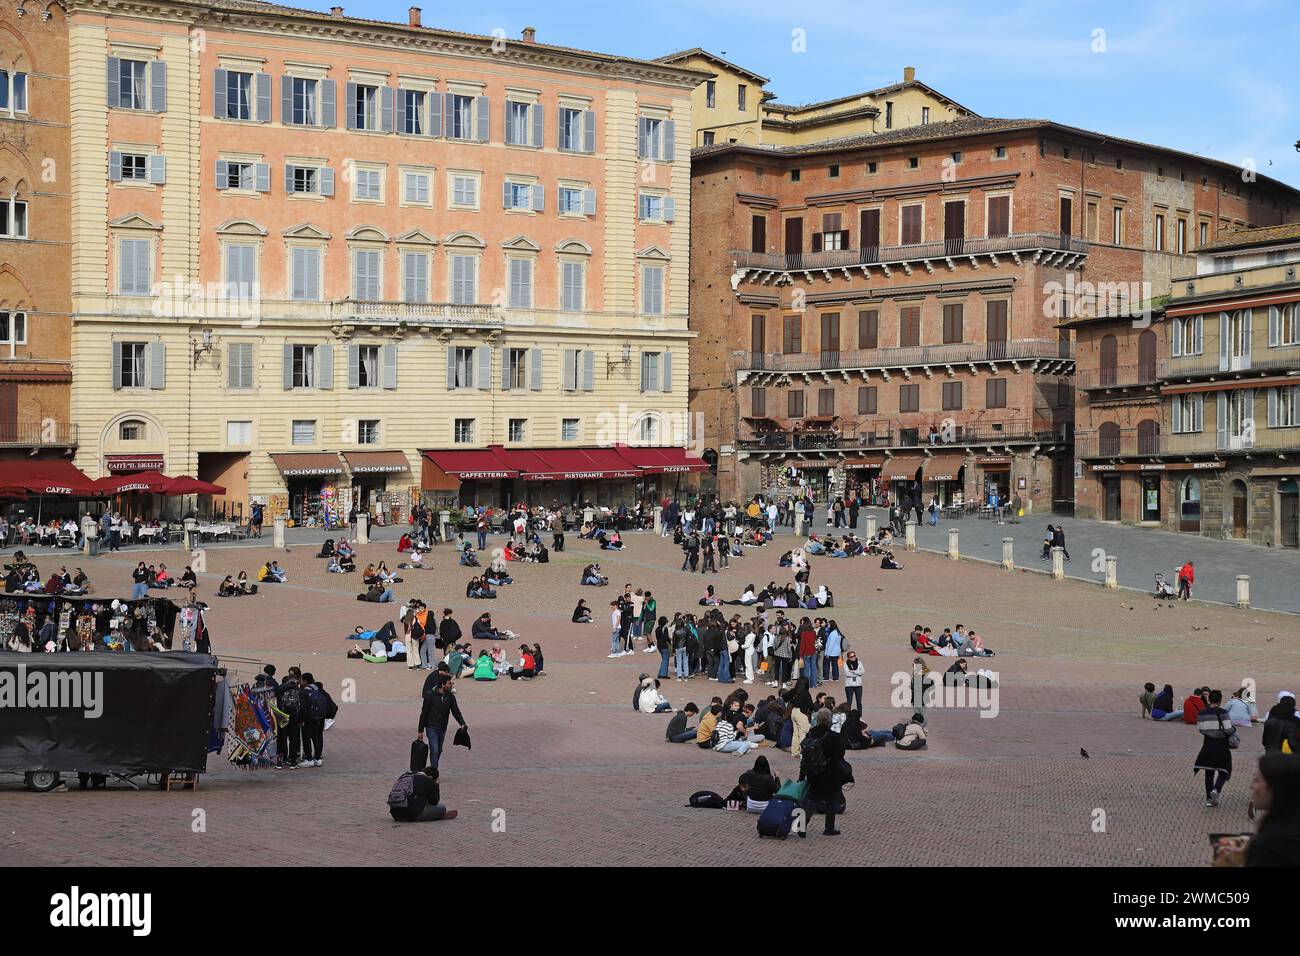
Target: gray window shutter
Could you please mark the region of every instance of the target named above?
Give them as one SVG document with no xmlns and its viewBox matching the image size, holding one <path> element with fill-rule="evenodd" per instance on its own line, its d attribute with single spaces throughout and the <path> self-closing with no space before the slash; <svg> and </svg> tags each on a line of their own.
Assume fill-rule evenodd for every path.
<svg viewBox="0 0 1300 956">
<path fill-rule="evenodd" d="M 511 183 L 506 179 L 503 183 L 503 193 L 502 191 L 503 208 L 511 208 Z"/>
<path fill-rule="evenodd" d="M 330 167 L 322 167 L 319 172 L 320 180 L 320 193 L 324 196 L 334 196 L 334 191 L 335 181 L 334 170 Z"/>
<path fill-rule="evenodd" d="M 356 84 L 348 81 L 345 85 L 345 104 L 344 108 L 345 116 L 345 127 L 350 130 L 356 128 L 355 122 Z"/>
<path fill-rule="evenodd" d="M 1253 308 L 1244 308 L 1245 336 L 1245 354 L 1244 356 L 1246 367 L 1250 367 L 1252 360 L 1253 332 Z"/>
<path fill-rule="evenodd" d="M 541 104 L 534 104 L 529 107 L 532 114 L 532 146 L 539 149 L 544 147 L 544 110 Z"/>
<path fill-rule="evenodd" d="M 583 209 L 584 215 L 592 216 L 596 214 L 596 191 L 593 189 L 586 189 L 583 193 Z"/>
<path fill-rule="evenodd" d="M 255 166 L 255 187 L 257 192 L 270 192 L 270 165 L 266 163 L 257 163 Z"/>
<path fill-rule="evenodd" d="M 359 388 L 359 346 L 350 343 L 347 347 L 348 377 L 348 389 L 354 389 Z"/>
<path fill-rule="evenodd" d="M 1172 404 L 1171 411 L 1172 429 L 1174 433 L 1178 433 L 1182 431 L 1182 405 L 1181 396 L 1175 396 Z"/>
<path fill-rule="evenodd" d="M 447 388 L 452 390 L 455 386 L 455 346 L 448 346 L 446 350 L 447 360 Z"/>
<path fill-rule="evenodd" d="M 285 125 L 292 125 L 293 121 L 293 77 L 289 75 L 281 75 L 281 122 Z"/>
<path fill-rule="evenodd" d="M 534 183 L 531 187 L 532 210 L 537 211 L 543 211 L 545 207 L 544 192 L 545 194 L 544 185 L 540 183 Z"/>
<path fill-rule="evenodd" d="M 1267 390 L 1267 424 L 1269 428 L 1273 428 L 1277 427 L 1277 412 L 1278 400 L 1280 389 L 1275 387 Z"/>
<path fill-rule="evenodd" d="M 268 73 L 259 72 L 254 76 L 256 92 L 256 109 L 254 117 L 259 123 L 269 123 L 272 118 L 271 92 L 272 78 Z"/>
<path fill-rule="evenodd" d="M 228 165 L 226 160 L 217 159 L 215 166 L 215 185 L 218 190 L 227 188 L 228 180 Z"/>
<path fill-rule="evenodd" d="M 112 387 L 116 390 L 121 387 L 122 343 L 115 341 L 112 344 L 112 355 L 111 359 L 112 367 Z"/>
<path fill-rule="evenodd" d="M 662 205 L 662 214 L 665 222 L 672 222 L 675 218 L 675 202 L 673 197 L 664 197 Z"/>
<path fill-rule="evenodd" d="M 114 108 L 120 106 L 120 58 L 109 56 L 106 63 L 107 95 L 107 107 Z"/>
<path fill-rule="evenodd" d="M 323 344 L 316 347 L 318 367 L 317 387 L 324 390 L 333 389 L 333 346 L 329 344 Z"/>
<path fill-rule="evenodd" d="M 386 345 L 381 348 L 382 368 L 382 385 L 383 389 L 395 390 L 397 386 L 397 345 Z"/>
<path fill-rule="evenodd" d="M 528 355 L 529 389 L 536 391 L 542 390 L 543 385 L 543 353 L 541 348 L 530 348 Z"/>
<path fill-rule="evenodd" d="M 584 391 L 594 391 L 594 351 L 588 349 L 582 351 L 583 365 L 583 376 L 582 387 Z"/>
<path fill-rule="evenodd" d="M 334 80 L 325 79 L 320 81 L 320 125 L 329 128 L 336 127 L 336 86 Z"/>
<path fill-rule="evenodd" d="M 286 163 L 284 180 L 285 186 L 285 193 L 290 195 L 293 191 L 294 185 L 294 176 L 295 166 Z"/>
<path fill-rule="evenodd" d="M 282 353 L 283 363 L 283 387 L 286 391 L 292 389 L 293 377 L 293 346 L 289 344 L 284 344 Z"/>
<path fill-rule="evenodd" d="M 443 98 L 442 94 L 431 91 L 425 97 L 428 107 L 428 125 L 427 134 L 432 137 L 438 137 L 442 135 Z"/>
<path fill-rule="evenodd" d="M 214 74 L 214 117 L 220 119 L 227 119 L 227 93 L 228 71 L 219 67 Z"/>
<path fill-rule="evenodd" d="M 666 392 L 671 392 L 672 388 L 672 353 L 669 351 L 664 351 L 661 356 L 662 370 L 662 386 L 661 391 Z"/>
<path fill-rule="evenodd" d="M 661 141 L 663 153 L 660 158 L 666 161 L 673 161 L 675 154 L 675 121 L 668 120 L 663 123 Z"/>
<path fill-rule="evenodd" d="M 491 385 L 492 349 L 487 346 L 480 346 L 475 348 L 476 358 L 476 379 L 474 384 L 481 390 L 489 390 Z"/>
<path fill-rule="evenodd" d="M 122 154 L 118 151 L 110 151 L 109 155 L 108 172 L 109 181 L 117 182 L 122 180 Z"/>
<path fill-rule="evenodd" d="M 150 107 L 153 112 L 165 112 L 167 108 L 167 65 L 165 61 L 155 60 L 150 63 Z"/>
<path fill-rule="evenodd" d="M 1280 311 L 1278 307 L 1270 305 L 1269 310 L 1268 341 L 1269 347 L 1274 347 L 1278 345 L 1279 339 L 1279 323 Z"/>
<path fill-rule="evenodd" d="M 400 88 L 396 92 L 394 107 L 395 123 L 394 121 L 393 129 L 400 134 L 406 132 L 406 102 L 405 91 Z"/>
<path fill-rule="evenodd" d="M 1229 338 L 1230 320 L 1228 312 L 1221 312 L 1220 317 L 1220 370 L 1225 371 L 1229 368 L 1230 360 L 1230 345 Z"/>
<path fill-rule="evenodd" d="M 392 87 L 384 86 L 379 88 L 380 104 L 380 129 L 384 132 L 394 132 L 394 91 Z"/>
<path fill-rule="evenodd" d="M 577 350 L 571 349 L 563 349 L 562 390 L 576 389 L 578 384 L 577 377 Z"/>
<path fill-rule="evenodd" d="M 596 113 L 593 110 L 586 110 L 583 116 L 583 130 L 582 151 L 589 154 L 595 152 L 596 139 L 595 130 Z"/>
<path fill-rule="evenodd" d="M 135 286 L 138 295 L 146 295 L 150 293 L 151 285 L 153 248 L 149 241 L 138 241 L 136 247 L 137 251 L 135 265 Z"/>
<path fill-rule="evenodd" d="M 1173 320 L 1171 327 L 1171 355 L 1176 357 L 1182 355 L 1183 323 L 1183 319 L 1178 318 Z"/>
<path fill-rule="evenodd" d="M 149 166 L 148 170 L 149 182 L 152 184 L 165 184 L 166 180 L 166 156 L 154 154 L 149 157 Z"/>
<path fill-rule="evenodd" d="M 1225 392 L 1221 391 L 1216 394 L 1216 432 L 1217 448 L 1221 450 L 1226 448 L 1227 442 L 1227 396 Z"/>
<path fill-rule="evenodd" d="M 650 354 L 642 351 L 641 356 L 639 383 L 639 391 L 644 392 L 653 390 L 655 383 L 650 382 Z"/>
<path fill-rule="evenodd" d="M 164 389 L 166 384 L 166 345 L 161 342 L 153 342 L 148 345 L 149 361 L 149 389 Z"/>
<path fill-rule="evenodd" d="M 477 114 L 475 134 L 478 142 L 488 142 L 490 138 L 490 99 L 486 96 L 477 96 L 475 100 Z"/>
<path fill-rule="evenodd" d="M 637 152 L 638 158 L 648 158 L 648 126 L 646 118 L 638 118 L 638 129 Z"/>
<path fill-rule="evenodd" d="M 452 136 L 452 120 L 454 109 L 453 93 L 439 94 L 434 93 L 433 96 L 442 98 L 445 108 L 445 119 L 447 135 Z M 461 134 L 465 133 L 462 129 Z"/>
</svg>

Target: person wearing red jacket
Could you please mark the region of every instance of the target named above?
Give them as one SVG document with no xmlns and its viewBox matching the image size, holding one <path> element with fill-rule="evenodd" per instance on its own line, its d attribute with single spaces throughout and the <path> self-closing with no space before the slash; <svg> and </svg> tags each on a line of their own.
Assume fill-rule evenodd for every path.
<svg viewBox="0 0 1300 956">
<path fill-rule="evenodd" d="M 530 647 L 525 644 L 521 644 L 519 649 L 521 654 L 519 667 L 510 668 L 509 675 L 512 680 L 525 679 L 532 679 L 536 674 L 535 657 Z"/>
<path fill-rule="evenodd" d="M 1178 595 L 1180 599 L 1185 600 L 1190 599 L 1191 589 L 1194 582 L 1194 566 L 1193 562 L 1189 560 L 1178 570 Z"/>
<path fill-rule="evenodd" d="M 809 687 L 814 687 L 818 685 L 816 664 L 817 646 L 817 634 L 809 618 L 803 617 L 800 623 L 798 635 L 798 653 L 802 661 L 801 676 L 808 677 Z"/>
<path fill-rule="evenodd" d="M 1208 706 L 1204 696 L 1205 688 L 1197 688 L 1185 699 L 1183 707 L 1183 722 L 1192 725 L 1196 724 L 1201 710 Z"/>
</svg>

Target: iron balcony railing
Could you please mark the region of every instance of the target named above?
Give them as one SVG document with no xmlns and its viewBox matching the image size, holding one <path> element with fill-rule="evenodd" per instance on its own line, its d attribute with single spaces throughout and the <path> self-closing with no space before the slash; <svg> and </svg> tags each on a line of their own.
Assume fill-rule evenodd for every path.
<svg viewBox="0 0 1300 956">
<path fill-rule="evenodd" d="M 1225 354 L 1208 349 L 1200 354 L 1171 357 L 1161 363 L 1161 376 L 1174 378 L 1259 371 L 1270 371 L 1300 369 L 1300 343 L 1270 347 L 1265 344 L 1250 348 L 1240 355 Z"/>
<path fill-rule="evenodd" d="M 0 446 L 37 447 L 77 447 L 77 425 L 72 423 L 50 421 L 22 423 L 0 423 Z"/>
<path fill-rule="evenodd" d="M 1003 236 L 939 240 L 905 245 L 877 246 L 794 254 L 775 254 L 733 251 L 732 257 L 737 267 L 765 271 L 790 272 L 845 268 L 867 265 L 881 265 L 977 255 L 991 255 L 1027 252 L 1038 250 L 1058 251 L 1087 255 L 1091 246 L 1087 239 L 1055 233 L 1028 233 Z"/>
<path fill-rule="evenodd" d="M 909 426 L 888 419 L 866 420 L 859 423 L 839 422 L 835 429 L 795 431 L 787 427 L 763 431 L 753 430 L 736 440 L 738 448 L 749 451 L 774 450 L 895 449 L 930 447 L 939 448 L 972 445 L 997 445 L 1010 443 L 1066 441 L 1069 437 L 1069 423 L 1053 415 L 1048 408 L 1033 417 L 955 425 L 946 438 L 942 434 L 931 444 L 927 427 Z"/>
<path fill-rule="evenodd" d="M 1160 375 L 1159 365 L 1155 360 L 1145 363 L 1112 367 L 1077 369 L 1075 375 L 1075 384 L 1078 389 L 1090 390 L 1153 385 L 1159 381 Z"/>
<path fill-rule="evenodd" d="M 397 301 L 380 301 L 345 299 L 331 302 L 331 313 L 336 320 L 357 319 L 361 320 L 451 323 L 462 325 L 500 326 L 505 324 L 505 311 L 498 306 L 479 304 L 428 303 Z"/>
<path fill-rule="evenodd" d="M 1167 436 L 1157 433 L 1146 433 L 1133 429 L 1122 429 L 1117 432 L 1095 432 L 1077 433 L 1075 437 L 1075 457 L 1084 459 L 1158 456 L 1169 452 Z"/>
<path fill-rule="evenodd" d="M 749 353 L 749 369 L 759 371 L 804 372 L 852 368 L 900 368 L 984 363 L 994 361 L 1025 361 L 1045 359 L 1073 359 L 1072 342 L 1053 339 L 1002 341 L 988 342 L 858 350 L 833 350 L 802 353 Z"/>
<path fill-rule="evenodd" d="M 1255 452 L 1276 452 L 1300 451 L 1300 427 L 1264 427 L 1261 423 L 1252 434 L 1230 434 L 1226 430 L 1221 432 L 1209 427 L 1199 432 L 1173 434 L 1168 436 L 1167 452 L 1173 454 L 1217 453 L 1228 454 L 1247 454 Z"/>
</svg>

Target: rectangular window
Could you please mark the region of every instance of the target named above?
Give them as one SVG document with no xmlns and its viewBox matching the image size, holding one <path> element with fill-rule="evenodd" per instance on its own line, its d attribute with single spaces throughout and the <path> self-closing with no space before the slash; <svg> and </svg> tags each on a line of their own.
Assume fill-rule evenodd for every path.
<svg viewBox="0 0 1300 956">
<path fill-rule="evenodd" d="M 291 98 L 292 120 L 293 125 L 310 126 L 318 126 L 318 93 L 319 85 L 318 80 L 310 78 L 292 77 L 291 82 Z"/>
<path fill-rule="evenodd" d="M 962 407 L 962 382 L 944 382 L 942 390 L 942 406 L 943 410 L 960 410 Z"/>
<path fill-rule="evenodd" d="M 1165 248 L 1165 215 L 1157 213 L 1154 217 L 1154 249 L 1162 252 Z"/>
<path fill-rule="evenodd" d="M 402 253 L 403 297 L 405 302 L 414 303 L 429 303 L 429 257 L 427 253 L 406 251 Z"/>
<path fill-rule="evenodd" d="M 315 383 L 316 361 L 316 347 L 312 345 L 293 345 L 291 348 L 292 366 L 290 379 L 292 388 L 313 388 Z"/>
<path fill-rule="evenodd" d="M 227 428 L 226 445 L 231 446 L 246 446 L 252 444 L 252 421 L 227 421 Z"/>
<path fill-rule="evenodd" d="M 353 249 L 353 299 L 360 301 L 376 301 L 380 300 L 381 278 L 381 255 L 379 250 L 367 249 Z"/>
<path fill-rule="evenodd" d="M 505 143 L 512 145 L 530 145 L 532 138 L 530 104 L 523 102 L 506 100 L 505 129 Z"/>
<path fill-rule="evenodd" d="M 1006 146 L 995 146 L 993 152 L 993 158 L 996 160 L 1006 159 L 1007 155 Z"/>
<path fill-rule="evenodd" d="M 225 161 L 225 179 L 217 184 L 219 189 L 253 190 L 256 184 L 255 175 L 255 164 L 247 162 Z"/>
<path fill-rule="evenodd" d="M 305 194 L 316 195 L 320 194 L 320 171 L 316 167 L 288 166 L 289 174 L 287 180 L 291 187 L 291 192 L 295 194 Z"/>
<path fill-rule="evenodd" d="M 905 245 L 921 244 L 922 240 L 922 213 L 923 207 L 919 204 L 900 207 L 900 244 Z"/>
<path fill-rule="evenodd" d="M 477 208 L 478 204 L 477 192 L 478 182 L 477 178 L 472 176 L 452 175 L 452 202 L 456 207 Z"/>
<path fill-rule="evenodd" d="M 24 72 L 5 70 L 0 70 L 0 111 L 6 112 L 10 114 L 25 113 L 28 109 L 27 101 L 28 74 Z"/>
<path fill-rule="evenodd" d="M 706 108 L 713 109 L 716 105 L 716 81 L 709 79 L 706 83 Z"/>
<path fill-rule="evenodd" d="M 506 382 L 505 389 L 510 390 L 522 390 L 527 388 L 527 349 L 517 348 L 507 349 L 506 358 Z"/>
<path fill-rule="evenodd" d="M 1086 205 L 1086 228 L 1088 238 L 1092 241 L 1098 241 L 1099 237 L 1099 207 L 1097 203 L 1089 201 Z"/>
<path fill-rule="evenodd" d="M 357 442 L 361 445 L 372 445 L 379 444 L 380 440 L 380 420 L 367 419 L 369 420 L 357 420 Z"/>
<path fill-rule="evenodd" d="M 564 418 L 561 423 L 561 440 L 565 442 L 575 442 L 579 440 L 580 428 L 580 419 L 572 418 Z"/>
<path fill-rule="evenodd" d="M 878 349 L 879 325 L 879 310 L 861 310 L 858 314 L 858 343 L 857 348 L 861 350 Z"/>
<path fill-rule="evenodd" d="M 585 289 L 585 262 L 565 260 L 561 262 L 561 309 L 566 312 L 580 312 L 584 309 Z"/>
<path fill-rule="evenodd" d="M 920 307 L 906 307 L 899 310 L 900 334 L 899 343 L 900 347 L 916 347 L 920 345 Z"/>
<path fill-rule="evenodd" d="M 291 299 L 295 301 L 319 301 L 321 297 L 321 262 L 322 250 L 318 247 L 293 247 L 292 251 L 291 268 Z"/>
<path fill-rule="evenodd" d="M 467 95 L 455 94 L 449 94 L 447 101 L 447 136 L 452 139 L 467 140 L 474 139 L 474 129 L 473 122 L 475 97 Z"/>
<path fill-rule="evenodd" d="M 431 178 L 429 173 L 407 171 L 403 175 L 403 200 L 409 204 L 426 205 L 430 204 L 431 188 Z"/>
<path fill-rule="evenodd" d="M 766 389 L 763 387 L 752 387 L 750 397 L 750 411 L 751 417 L 758 418 L 766 417 Z"/>
<path fill-rule="evenodd" d="M 152 283 L 152 245 L 149 240 L 121 239 L 118 243 L 118 291 L 120 295 L 142 296 L 149 295 Z"/>
<path fill-rule="evenodd" d="M 739 111 L 745 111 L 747 107 L 747 85 L 741 83 L 738 87 L 737 106 Z"/>
<path fill-rule="evenodd" d="M 121 361 L 116 388 L 143 388 L 148 386 L 147 373 L 147 362 L 148 344 L 143 342 L 124 342 L 120 344 Z"/>
<path fill-rule="evenodd" d="M 783 317 L 783 342 L 782 349 L 784 354 L 797 354 L 802 352 L 802 315 L 788 315 Z"/>
<path fill-rule="evenodd" d="M 253 116 L 253 76 L 250 72 L 226 71 L 226 119 L 251 120 Z"/>
<path fill-rule="evenodd" d="M 943 309 L 943 344 L 954 344 L 961 343 L 964 339 L 964 305 L 959 304 L 944 304 Z"/>
<path fill-rule="evenodd" d="M 1122 245 L 1124 238 L 1124 227 L 1123 207 L 1115 205 L 1112 209 L 1112 244 L 1117 245 Z"/>
<path fill-rule="evenodd" d="M 840 317 L 838 313 L 827 313 L 820 316 L 821 326 L 821 351 L 824 358 L 836 359 L 840 350 Z"/>
<path fill-rule="evenodd" d="M 656 222 L 663 221 L 663 197 L 659 195 L 642 193 L 639 198 L 639 217 L 641 221 Z"/>
<path fill-rule="evenodd" d="M 354 198 L 363 201 L 380 201 L 382 197 L 382 171 L 374 169 L 359 169 L 354 170 Z"/>
<path fill-rule="evenodd" d="M 928 125 L 930 121 L 930 108 L 923 106 L 922 109 L 922 116 L 921 121 L 922 125 Z"/>
<path fill-rule="evenodd" d="M 640 117 L 639 124 L 638 158 L 657 160 L 665 158 L 664 120 L 658 118 Z"/>
<path fill-rule="evenodd" d="M 860 386 L 858 389 L 858 415 L 877 414 L 877 386 Z"/>
<path fill-rule="evenodd" d="M 594 114 L 589 111 L 571 107 L 560 107 L 559 114 L 558 150 L 569 152 L 594 152 L 594 136 Z"/>
<path fill-rule="evenodd" d="M 767 218 L 763 215 L 755 215 L 751 219 L 751 253 L 767 253 L 766 229 Z"/>
<path fill-rule="evenodd" d="M 475 420 L 467 418 L 458 418 L 454 420 L 454 443 L 474 443 L 474 430 Z"/>
<path fill-rule="evenodd" d="M 986 340 L 990 343 L 1005 343 L 1008 339 L 1008 300 L 991 300 L 986 303 Z"/>
<path fill-rule="evenodd" d="M 508 304 L 510 308 L 519 309 L 531 309 L 533 302 L 533 263 L 532 259 L 512 258 L 508 260 Z"/>
<path fill-rule="evenodd" d="M 400 90 L 403 100 L 403 127 L 401 131 L 408 135 L 425 135 L 425 121 L 426 93 L 422 91 L 406 90 Z"/>
<path fill-rule="evenodd" d="M 10 345 L 10 357 L 16 357 L 13 346 L 26 344 L 26 314 L 19 312 L 0 312 L 0 344 Z"/>
<path fill-rule="evenodd" d="M 148 178 L 148 156 L 144 154 L 121 153 L 121 181 L 129 181 L 146 182 Z"/>
<path fill-rule="evenodd" d="M 643 314 L 652 315 L 662 315 L 664 310 L 664 268 L 660 266 L 643 266 L 642 271 L 641 304 L 641 310 Z"/>
<path fill-rule="evenodd" d="M 453 388 L 474 388 L 475 349 L 471 347 L 455 347 L 453 353 Z"/>
<path fill-rule="evenodd" d="M 508 431 L 507 440 L 513 443 L 517 443 L 526 441 L 526 429 L 527 419 L 513 418 L 508 421 Z"/>
<path fill-rule="evenodd" d="M 1186 254 L 1187 250 L 1187 220 L 1183 218 L 1176 219 L 1176 252 L 1179 254 Z"/>
<path fill-rule="evenodd" d="M 293 420 L 291 427 L 291 445 L 315 445 L 316 420 Z"/>
<path fill-rule="evenodd" d="M 380 366 L 381 358 L 379 345 L 360 345 L 356 347 L 356 388 L 379 388 L 381 384 L 380 377 Z"/>
<path fill-rule="evenodd" d="M 818 416 L 835 416 L 835 388 L 818 388 Z"/>
<path fill-rule="evenodd" d="M 257 248 L 250 244 L 227 244 L 225 248 L 225 295 L 231 299 L 241 301 L 251 300 L 256 294 L 256 258 Z"/>
<path fill-rule="evenodd" d="M 28 237 L 28 205 L 26 201 L 10 199 L 0 200 L 0 238 L 20 239 Z"/>
<path fill-rule="evenodd" d="M 828 178 L 834 179 L 839 178 L 840 172 L 840 168 L 839 164 L 828 164 Z"/>
<path fill-rule="evenodd" d="M 787 394 L 787 417 L 793 419 L 799 419 L 803 418 L 805 413 L 804 402 L 804 391 L 801 389 L 792 389 Z"/>
<path fill-rule="evenodd" d="M 357 130 L 368 131 L 379 131 L 381 127 L 379 111 L 380 103 L 379 89 L 375 86 L 363 84 L 352 84 L 353 96 L 350 106 L 352 123 L 352 127 Z"/>
<path fill-rule="evenodd" d="M 237 389 L 249 389 L 253 387 L 253 345 L 249 343 L 232 343 L 228 345 L 227 374 L 227 387 Z"/>
<path fill-rule="evenodd" d="M 915 412 L 919 411 L 919 394 L 920 386 L 916 384 L 909 385 L 900 385 L 899 390 L 899 412 Z"/>
<path fill-rule="evenodd" d="M 113 105 L 123 109 L 140 110 L 148 110 L 148 62 L 122 59 L 118 63 L 118 101 Z"/>
<path fill-rule="evenodd" d="M 580 188 L 560 186 L 558 190 L 558 211 L 563 215 L 582 215 L 584 211 L 584 190 Z"/>
<path fill-rule="evenodd" d="M 885 107 L 885 129 L 893 129 L 893 107 L 894 105 L 892 101 L 886 101 Z"/>
<path fill-rule="evenodd" d="M 1005 408 L 1007 403 L 1007 379 L 987 379 L 986 384 L 986 408 Z"/>
<path fill-rule="evenodd" d="M 451 300 L 453 304 L 464 305 L 477 304 L 477 281 L 478 261 L 477 257 L 454 255 L 450 257 L 451 279 Z"/>
<path fill-rule="evenodd" d="M 657 352 L 641 352 L 641 372 L 640 391 L 645 392 L 659 391 L 661 382 L 660 378 L 661 354 Z"/>
<path fill-rule="evenodd" d="M 989 196 L 987 208 L 988 221 L 987 228 L 987 237 L 1002 237 L 1010 234 L 1011 203 L 1011 195 Z"/>
<path fill-rule="evenodd" d="M 1171 422 L 1173 433 L 1196 433 L 1203 430 L 1204 395 L 1196 393 L 1172 395 L 1171 412 Z"/>
</svg>

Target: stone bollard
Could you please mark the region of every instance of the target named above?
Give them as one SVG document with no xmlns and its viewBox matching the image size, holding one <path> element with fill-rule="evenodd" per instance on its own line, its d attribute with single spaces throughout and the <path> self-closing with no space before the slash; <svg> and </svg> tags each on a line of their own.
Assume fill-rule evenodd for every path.
<svg viewBox="0 0 1300 956">
<path fill-rule="evenodd" d="M 1117 556 L 1107 555 L 1106 558 L 1105 587 L 1108 589 L 1118 589 L 1117 570 Z"/>
<path fill-rule="evenodd" d="M 1054 547 L 1051 549 L 1052 569 L 1052 578 L 1059 580 L 1064 579 L 1065 575 L 1064 568 L 1064 549 L 1060 547 Z"/>
<path fill-rule="evenodd" d="M 442 510 L 439 513 L 439 537 L 441 541 L 445 542 L 449 540 L 450 511 Z"/>
<path fill-rule="evenodd" d="M 1002 540 L 1002 560 L 1001 565 L 1004 570 L 1014 570 L 1014 539 L 1010 537 L 1004 537 Z"/>
<path fill-rule="evenodd" d="M 83 556 L 88 557 L 95 557 L 98 552 L 98 535 L 99 527 L 95 519 L 87 515 L 82 518 L 81 526 L 83 541 Z"/>
<path fill-rule="evenodd" d="M 653 530 L 656 535 L 662 534 L 662 506 L 655 506 L 653 509 Z"/>
<path fill-rule="evenodd" d="M 868 539 L 871 539 L 875 537 L 877 530 L 877 516 L 874 514 L 870 514 L 866 516 L 866 534 Z"/>
<path fill-rule="evenodd" d="M 281 549 L 285 548 L 285 538 L 286 520 L 283 515 L 277 515 L 273 520 L 273 547 Z"/>
<path fill-rule="evenodd" d="M 905 530 L 905 548 L 909 551 L 917 551 L 916 538 L 916 523 L 913 521 L 908 521 Z"/>
<path fill-rule="evenodd" d="M 199 522 L 193 517 L 183 519 L 183 530 L 181 542 L 183 551 L 188 555 L 192 553 L 197 542 L 198 536 L 198 528 Z"/>
<path fill-rule="evenodd" d="M 369 544 L 369 515 L 364 512 L 358 512 L 356 518 L 355 535 L 357 544 Z"/>
<path fill-rule="evenodd" d="M 802 511 L 798 511 L 795 517 L 795 536 L 804 536 L 806 533 L 807 517 Z"/>
<path fill-rule="evenodd" d="M 952 560 L 959 560 L 960 555 L 959 550 L 959 530 L 956 528 L 950 528 L 948 532 L 948 557 Z"/>
<path fill-rule="evenodd" d="M 1239 608 L 1250 608 L 1250 579 L 1249 575 L 1236 575 L 1236 606 Z"/>
</svg>

